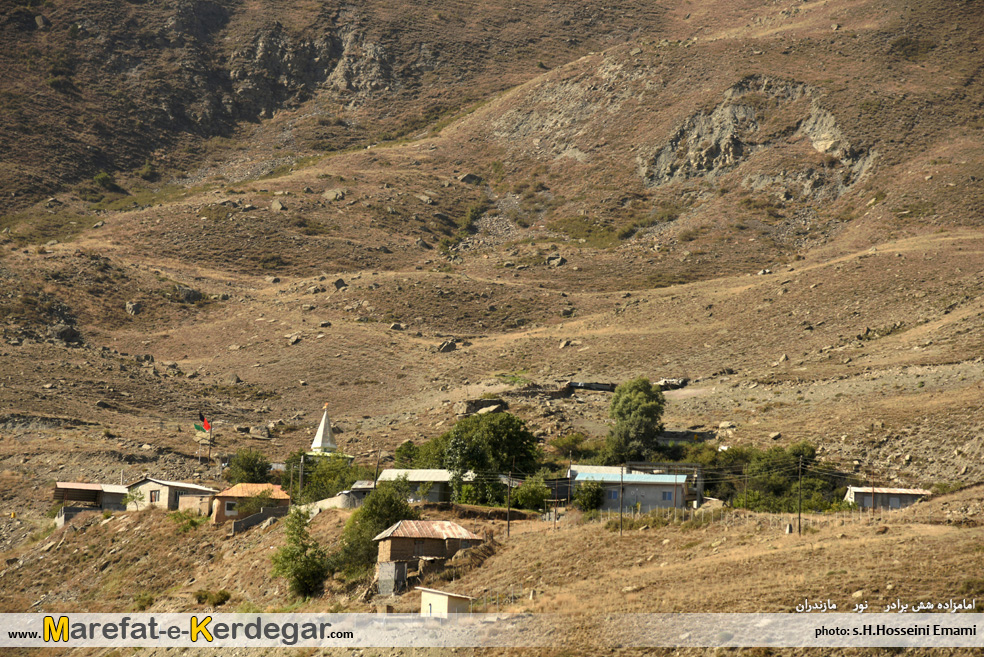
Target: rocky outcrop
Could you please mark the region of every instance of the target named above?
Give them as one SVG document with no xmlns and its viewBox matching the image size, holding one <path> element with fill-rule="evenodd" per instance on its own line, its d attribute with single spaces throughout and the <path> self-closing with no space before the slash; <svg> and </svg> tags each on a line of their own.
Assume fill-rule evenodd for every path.
<svg viewBox="0 0 984 657">
<path fill-rule="evenodd" d="M 775 188 L 779 196 L 829 200 L 839 196 L 864 175 L 872 163 L 873 153 L 853 146 L 839 128 L 834 116 L 821 105 L 819 92 L 806 84 L 761 76 L 749 76 L 723 93 L 723 101 L 710 111 L 699 111 L 686 120 L 663 145 L 638 160 L 640 174 L 651 187 L 697 178 L 711 179 L 732 172 L 756 153 L 789 145 L 806 137 L 816 152 L 822 154 L 821 164 L 797 163 L 780 169 L 776 174 L 747 176 L 743 181 L 744 186 L 754 189 Z"/>
</svg>

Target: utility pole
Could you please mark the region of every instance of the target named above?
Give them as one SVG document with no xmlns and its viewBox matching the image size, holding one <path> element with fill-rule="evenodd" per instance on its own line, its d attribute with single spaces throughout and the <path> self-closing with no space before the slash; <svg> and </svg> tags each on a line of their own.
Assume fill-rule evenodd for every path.
<svg viewBox="0 0 984 657">
<path fill-rule="evenodd" d="M 744 506 L 747 513 L 748 509 L 748 495 L 747 497 L 748 489 L 748 482 L 747 463 L 743 465 L 744 483 Z"/>
<path fill-rule="evenodd" d="M 620 476 L 619 499 L 619 535 L 622 536 L 623 532 L 623 507 L 624 485 L 624 463 L 620 468 Z"/>
<path fill-rule="evenodd" d="M 300 461 L 299 484 L 299 489 L 298 494 L 299 502 L 302 498 L 303 488 L 304 462 L 305 454 L 302 454 Z"/>
<path fill-rule="evenodd" d="M 799 474 L 798 479 L 799 483 L 798 488 L 798 525 L 797 530 L 799 535 L 801 535 L 801 524 L 802 502 L 802 454 L 799 459 Z"/>
<path fill-rule="evenodd" d="M 569 453 L 569 459 L 568 482 L 567 489 L 568 493 L 568 497 L 567 502 L 569 507 L 571 503 L 572 486 L 571 479 L 571 475 L 573 463 L 573 458 L 572 456 L 573 452 L 572 449 Z"/>
<path fill-rule="evenodd" d="M 377 457 L 373 485 L 373 490 L 377 489 L 376 488 L 376 483 L 378 479 L 379 469 L 379 463 L 381 454 L 381 450 L 377 448 Z"/>
<path fill-rule="evenodd" d="M 292 466 L 290 470 L 289 489 L 291 497 L 291 505 L 293 502 L 293 487 L 294 469 Z"/>
<path fill-rule="evenodd" d="M 510 470 L 508 479 L 507 484 L 507 539 L 510 535 L 511 516 L 510 511 L 511 498 L 512 478 L 512 470 Z M 513 462 L 513 469 L 515 466 L 515 456 Z"/>
</svg>

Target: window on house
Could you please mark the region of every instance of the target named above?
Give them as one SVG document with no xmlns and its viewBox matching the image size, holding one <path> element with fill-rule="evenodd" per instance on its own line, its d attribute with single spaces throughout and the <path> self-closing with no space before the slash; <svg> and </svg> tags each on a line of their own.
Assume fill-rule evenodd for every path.
<svg viewBox="0 0 984 657">
<path fill-rule="evenodd" d="M 618 500 L 619 496 L 618 493 L 620 492 L 616 489 L 613 489 L 608 491 L 608 499 L 613 500 Z"/>
<path fill-rule="evenodd" d="M 673 492 L 671 491 L 663 491 L 662 494 L 662 500 L 672 502 L 673 500 Z"/>
<path fill-rule="evenodd" d="M 424 556 L 424 540 L 414 540 L 414 556 Z"/>
<path fill-rule="evenodd" d="M 160 490 L 154 490 L 150 492 L 150 504 L 158 503 L 160 499 Z"/>
<path fill-rule="evenodd" d="M 236 501 L 225 501 L 225 515 L 229 516 L 233 516 L 238 514 L 236 507 Z"/>
</svg>

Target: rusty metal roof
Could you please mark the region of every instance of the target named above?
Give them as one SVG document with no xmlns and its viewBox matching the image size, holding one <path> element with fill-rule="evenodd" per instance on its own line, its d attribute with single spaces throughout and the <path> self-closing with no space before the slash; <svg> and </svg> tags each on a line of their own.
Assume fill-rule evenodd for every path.
<svg viewBox="0 0 984 657">
<path fill-rule="evenodd" d="M 480 537 L 454 522 L 446 521 L 421 521 L 403 520 L 388 528 L 372 539 L 377 541 L 389 538 L 399 537 L 406 538 L 429 538 L 442 540 L 455 539 L 481 541 Z"/>
<path fill-rule="evenodd" d="M 252 497 L 268 491 L 271 499 L 290 499 L 289 495 L 278 485 L 255 483 L 241 483 L 217 493 L 216 497 L 234 497 L 239 498 Z"/>
</svg>

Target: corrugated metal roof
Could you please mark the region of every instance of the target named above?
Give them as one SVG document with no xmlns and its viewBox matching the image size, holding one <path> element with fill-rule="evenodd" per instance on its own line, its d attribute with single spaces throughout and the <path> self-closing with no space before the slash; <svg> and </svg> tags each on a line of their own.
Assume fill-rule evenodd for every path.
<svg viewBox="0 0 984 657">
<path fill-rule="evenodd" d="M 623 467 L 619 466 L 586 465 L 575 464 L 570 467 L 570 470 L 576 473 L 612 473 L 617 474 L 621 471 L 623 471 Z"/>
<path fill-rule="evenodd" d="M 215 489 L 210 488 L 190 483 L 164 480 L 160 480 L 152 477 L 144 477 L 136 481 L 127 485 L 127 489 L 147 481 L 153 482 L 163 486 L 188 489 L 193 490 L 198 490 L 202 492 L 215 493 Z"/>
<path fill-rule="evenodd" d="M 120 485 L 74 482 L 56 482 L 55 487 L 58 490 L 76 490 L 99 491 L 110 493 L 125 494 L 129 491 L 126 486 Z"/>
<path fill-rule="evenodd" d="M 371 489 L 375 488 L 375 482 L 372 480 L 358 480 L 352 484 L 351 489 L 354 490 L 358 489 L 359 490 Z"/>
<path fill-rule="evenodd" d="M 620 480 L 624 483 L 656 485 L 681 485 L 686 483 L 688 475 L 659 474 L 644 474 L 634 473 L 621 475 L 617 473 L 578 473 L 575 479 L 576 482 L 589 481 L 598 481 L 604 483 L 610 483 L 618 484 Z"/>
<path fill-rule="evenodd" d="M 931 495 L 931 491 L 923 489 L 910 489 L 883 487 L 858 487 L 850 486 L 847 491 L 857 494 L 871 493 L 882 494 L 907 495 L 912 495 L 927 496 Z"/>
<path fill-rule="evenodd" d="M 414 587 L 418 590 L 441 595 L 471 600 L 476 599 L 476 598 L 460 594 L 442 591 L 437 590 L 423 587 Z"/>
<path fill-rule="evenodd" d="M 450 481 L 450 474 L 448 470 L 444 469 L 387 469 L 380 472 L 378 481 L 393 481 L 405 475 L 409 481 L 414 482 L 446 482 Z"/>
<path fill-rule="evenodd" d="M 463 527 L 451 521 L 423 521 L 403 520 L 388 528 L 372 539 L 376 541 L 394 537 L 409 538 L 431 538 L 445 540 L 453 538 L 455 539 L 481 541 L 481 538 Z"/>
<path fill-rule="evenodd" d="M 253 483 L 241 483 L 218 493 L 216 497 L 236 497 L 238 498 L 255 496 L 269 490 L 271 499 L 290 499 L 289 495 L 278 485 Z"/>
</svg>

